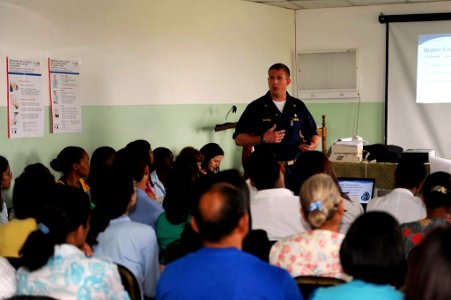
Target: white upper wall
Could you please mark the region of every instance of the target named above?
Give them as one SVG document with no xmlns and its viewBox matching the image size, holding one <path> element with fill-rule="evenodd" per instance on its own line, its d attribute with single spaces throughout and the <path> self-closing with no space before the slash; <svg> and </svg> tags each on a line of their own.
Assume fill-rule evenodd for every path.
<svg viewBox="0 0 451 300">
<path fill-rule="evenodd" d="M 353 48 L 357 49 L 357 57 L 360 97 L 363 102 L 384 102 L 385 74 L 385 36 L 386 24 L 379 24 L 378 17 L 382 12 L 386 15 L 426 13 L 439 13 L 451 11 L 451 1 L 437 3 L 392 5 L 376 6 L 369 6 L 329 9 L 314 9 L 300 10 L 296 12 L 296 33 L 297 37 L 296 46 L 298 52 L 307 51 L 348 49 Z"/>
<path fill-rule="evenodd" d="M 42 0 L 36 1 L 14 0 L 1 0 L 0 8 L 0 82 L 5 82 L 5 56 L 41 58 L 45 68 L 47 57 L 80 59 L 81 65 L 81 105 L 190 104 L 195 103 L 246 103 L 267 91 L 267 69 L 272 63 L 283 62 L 291 66 L 294 54 L 294 11 L 238 0 L 159 0 Z M 3 90 L 0 94 L 0 106 L 6 106 L 6 84 L 2 84 Z M 48 95 L 47 81 L 42 94 Z"/>
</svg>

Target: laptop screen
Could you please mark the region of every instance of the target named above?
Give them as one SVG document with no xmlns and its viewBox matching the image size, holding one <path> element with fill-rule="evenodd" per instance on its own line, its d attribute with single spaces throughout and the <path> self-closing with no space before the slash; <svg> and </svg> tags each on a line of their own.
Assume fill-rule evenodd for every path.
<svg viewBox="0 0 451 300">
<path fill-rule="evenodd" d="M 338 182 L 343 192 L 347 194 L 351 197 L 359 201 L 363 204 L 367 204 L 369 200 L 373 198 L 375 179 L 373 178 L 349 178 L 339 177 Z"/>
</svg>

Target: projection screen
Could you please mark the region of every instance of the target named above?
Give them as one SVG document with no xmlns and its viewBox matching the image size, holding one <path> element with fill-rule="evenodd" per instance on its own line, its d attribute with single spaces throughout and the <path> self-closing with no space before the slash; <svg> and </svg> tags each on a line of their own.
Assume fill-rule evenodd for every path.
<svg viewBox="0 0 451 300">
<path fill-rule="evenodd" d="M 434 149 L 438 157 L 451 158 L 451 21 L 439 21 L 417 22 L 401 22 L 387 23 L 387 43 L 388 49 L 387 62 L 386 119 L 386 140 L 387 144 L 399 145 L 405 149 Z"/>
</svg>

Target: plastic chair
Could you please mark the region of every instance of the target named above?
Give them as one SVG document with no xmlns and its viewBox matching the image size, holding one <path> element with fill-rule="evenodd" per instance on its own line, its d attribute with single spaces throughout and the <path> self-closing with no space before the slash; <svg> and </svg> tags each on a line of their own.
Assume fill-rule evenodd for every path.
<svg viewBox="0 0 451 300">
<path fill-rule="evenodd" d="M 118 269 L 121 279 L 121 281 L 125 289 L 128 293 L 130 297 L 131 300 L 142 300 L 142 296 L 140 286 L 135 276 L 129 269 L 122 265 L 118 264 L 117 265 Z"/>
</svg>

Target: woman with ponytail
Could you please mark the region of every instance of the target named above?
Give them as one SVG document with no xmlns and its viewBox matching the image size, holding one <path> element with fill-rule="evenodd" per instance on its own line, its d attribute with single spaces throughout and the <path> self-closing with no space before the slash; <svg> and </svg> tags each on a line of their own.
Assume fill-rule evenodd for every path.
<svg viewBox="0 0 451 300">
<path fill-rule="evenodd" d="M 30 234 L 20 252 L 23 265 L 17 272 L 17 295 L 26 295 L 50 296 L 59 299 L 129 299 L 122 285 L 116 265 L 99 259 L 86 257 L 83 251 L 86 244 L 85 240 L 89 229 L 90 207 L 87 195 L 80 190 L 64 186 L 57 187 L 53 200 L 53 204 L 43 210 L 41 215 L 37 219 L 38 229 Z"/>
<path fill-rule="evenodd" d="M 311 226 L 312 230 L 295 235 L 278 241 L 272 248 L 270 252 L 270 263 L 285 269 L 294 277 L 301 276 L 309 276 L 332 277 L 346 280 L 350 277 L 343 273 L 339 258 L 339 250 L 345 235 L 338 232 L 344 210 L 344 204 L 339 190 L 335 182 L 330 175 L 323 174 L 316 174 L 305 181 L 301 188 L 300 194 L 301 204 L 301 214 Z"/>
</svg>

